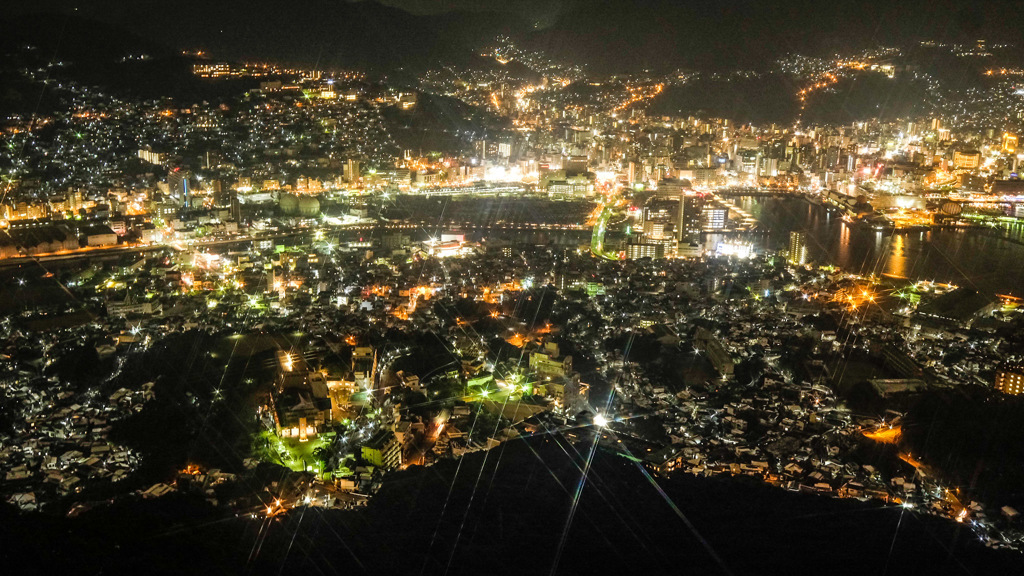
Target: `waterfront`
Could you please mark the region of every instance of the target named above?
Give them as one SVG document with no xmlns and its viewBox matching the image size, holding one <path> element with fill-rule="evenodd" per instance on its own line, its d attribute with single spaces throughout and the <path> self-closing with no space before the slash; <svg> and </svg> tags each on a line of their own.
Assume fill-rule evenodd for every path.
<svg viewBox="0 0 1024 576">
<path fill-rule="evenodd" d="M 749 237 L 757 249 L 777 250 L 787 247 L 790 231 L 801 230 L 808 232 L 808 256 L 811 261 L 832 264 L 850 271 L 948 283 L 999 294 L 1024 295 L 1024 243 L 1024 227 L 1019 226 L 1011 232 L 1017 241 L 1009 241 L 982 230 L 947 230 L 899 233 L 863 229 L 843 222 L 838 216 L 804 200 L 746 196 L 732 199 L 733 204 L 753 215 L 760 223 L 760 232 Z M 710 233 L 706 239 L 707 248 L 712 249 L 726 237 Z"/>
</svg>

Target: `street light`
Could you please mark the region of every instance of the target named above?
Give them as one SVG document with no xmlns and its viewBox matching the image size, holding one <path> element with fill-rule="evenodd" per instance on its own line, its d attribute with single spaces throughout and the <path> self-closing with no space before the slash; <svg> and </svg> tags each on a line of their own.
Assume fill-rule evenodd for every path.
<svg viewBox="0 0 1024 576">
<path fill-rule="evenodd" d="M 604 427 L 608 424 L 608 420 L 605 416 L 601 414 L 596 414 L 593 420 L 594 424 L 600 427 Z"/>
</svg>

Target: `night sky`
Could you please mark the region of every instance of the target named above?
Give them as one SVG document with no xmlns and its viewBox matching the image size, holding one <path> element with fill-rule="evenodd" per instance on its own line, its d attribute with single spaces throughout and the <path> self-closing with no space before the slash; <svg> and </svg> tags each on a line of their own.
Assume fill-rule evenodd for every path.
<svg viewBox="0 0 1024 576">
<path fill-rule="evenodd" d="M 678 68 L 757 69 L 788 53 L 826 56 L 855 49 L 913 44 L 922 39 L 969 43 L 981 39 L 1019 44 L 1023 35 L 1015 17 L 1020 11 L 1017 3 L 1005 0 L 966 3 L 949 0 L 909 0 L 902 2 L 823 3 L 815 0 L 708 2 L 653 0 L 511 0 L 500 2 L 472 0 L 384 0 L 380 3 L 248 0 L 183 0 L 171 3 L 155 0 L 138 0 L 127 4 L 119 0 L 42 0 L 9 8 L 6 17 L 71 12 L 79 19 L 104 23 L 175 50 L 202 50 L 221 58 L 271 60 L 323 66 L 352 67 L 389 73 L 401 69 L 415 74 L 440 62 L 466 66 L 468 57 L 500 35 L 509 36 L 524 48 L 543 51 L 562 60 L 587 64 L 596 73 L 667 72 Z"/>
</svg>

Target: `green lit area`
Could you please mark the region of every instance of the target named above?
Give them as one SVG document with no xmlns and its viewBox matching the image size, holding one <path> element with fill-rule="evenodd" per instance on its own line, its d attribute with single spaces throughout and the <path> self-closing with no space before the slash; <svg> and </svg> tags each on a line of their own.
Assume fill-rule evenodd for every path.
<svg viewBox="0 0 1024 576">
<path fill-rule="evenodd" d="M 335 433 L 328 433 L 317 436 L 303 442 L 298 439 L 288 438 L 281 438 L 271 431 L 266 430 L 258 433 L 254 441 L 254 456 L 260 460 L 277 464 L 284 466 L 294 471 L 311 471 L 322 472 L 320 463 L 313 453 L 317 448 L 329 446 L 333 441 Z"/>
<path fill-rule="evenodd" d="M 904 300 L 911 304 L 915 305 L 919 304 L 921 298 L 920 294 L 916 292 L 911 289 L 902 290 L 894 293 L 895 295 L 902 300 Z"/>
<path fill-rule="evenodd" d="M 608 222 L 613 214 L 613 207 L 607 204 L 602 210 L 601 214 L 598 219 L 593 228 L 591 246 L 591 250 L 594 255 L 608 260 L 622 260 L 621 254 L 606 252 L 604 243 Z"/>
</svg>

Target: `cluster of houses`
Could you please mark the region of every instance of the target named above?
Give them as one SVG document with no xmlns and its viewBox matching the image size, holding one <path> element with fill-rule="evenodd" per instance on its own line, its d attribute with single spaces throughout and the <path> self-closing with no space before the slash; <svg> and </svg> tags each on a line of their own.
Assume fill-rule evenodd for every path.
<svg viewBox="0 0 1024 576">
<path fill-rule="evenodd" d="M 0 472 L 4 480 L 0 485 L 3 498 L 24 510 L 35 510 L 81 493 L 97 486 L 126 479 L 139 463 L 138 455 L 127 448 L 111 441 L 109 437 L 114 422 L 141 411 L 145 402 L 153 398 L 153 382 L 148 382 L 133 390 L 121 388 L 106 397 L 87 392 L 77 393 L 51 380 L 23 379 L 4 384 L 7 397 L 14 400 L 12 408 L 18 415 L 13 433 L 0 434 Z"/>
</svg>

